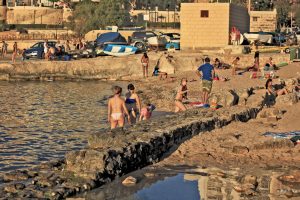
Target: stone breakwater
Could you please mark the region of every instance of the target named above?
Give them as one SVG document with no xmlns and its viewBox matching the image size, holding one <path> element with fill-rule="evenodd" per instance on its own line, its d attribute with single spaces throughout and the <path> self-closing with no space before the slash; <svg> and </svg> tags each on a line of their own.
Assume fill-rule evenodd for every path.
<svg viewBox="0 0 300 200">
<path fill-rule="evenodd" d="M 245 122 L 256 117 L 262 106 L 245 107 L 235 106 L 230 108 L 225 108 L 215 111 L 200 109 L 194 109 L 180 114 L 167 116 L 140 123 L 124 130 L 117 129 L 112 132 L 109 131 L 91 135 L 89 139 L 89 143 L 87 147 L 78 151 L 72 151 L 66 154 L 65 159 L 44 163 L 39 166 L 32 169 L 17 171 L 5 174 L 0 180 L 2 184 L 0 188 L 1 199 L 32 198 L 61 199 L 86 191 L 93 189 L 113 180 L 116 177 L 121 176 L 132 171 L 160 161 L 169 152 L 182 142 L 198 134 L 211 130 L 225 126 L 234 121 L 240 121 Z"/>
<path fill-rule="evenodd" d="M 13 81 L 17 81 L 21 80 L 30 81 L 69 80 L 130 80 L 138 78 L 142 76 L 141 62 L 140 60 L 142 55 L 137 54 L 126 57 L 113 57 L 107 56 L 90 59 L 86 59 L 67 61 L 47 61 L 41 60 L 20 62 L 14 64 L 4 63 L 0 64 L 0 80 Z M 198 66 L 202 63 L 204 53 L 190 53 L 178 52 L 171 54 L 149 52 L 150 66 L 149 73 L 152 73 L 152 70 L 159 60 L 160 70 L 169 74 L 173 74 L 177 72 L 196 70 Z M 285 62 L 289 62 L 289 58 L 287 55 L 277 54 L 272 55 L 264 54 L 261 57 L 262 62 L 267 61 L 270 56 L 272 56 L 275 63 Z M 216 54 L 208 54 L 212 59 L 217 58 L 221 59 L 224 62 L 230 64 L 236 55 Z M 253 65 L 253 55 L 241 55 L 241 67 L 248 67 Z"/>
</svg>

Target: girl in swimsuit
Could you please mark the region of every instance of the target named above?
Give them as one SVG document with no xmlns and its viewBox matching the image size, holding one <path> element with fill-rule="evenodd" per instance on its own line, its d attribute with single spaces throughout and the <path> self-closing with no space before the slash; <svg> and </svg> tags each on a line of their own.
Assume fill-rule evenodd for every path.
<svg viewBox="0 0 300 200">
<path fill-rule="evenodd" d="M 125 102 L 120 96 L 122 92 L 122 88 L 118 86 L 113 87 L 114 95 L 113 97 L 109 99 L 108 106 L 108 121 L 109 121 L 111 125 L 111 129 L 113 129 L 117 127 L 117 126 L 122 127 L 124 127 L 125 121 L 125 116 L 124 116 L 126 113 L 128 120 L 129 124 L 131 123 L 128 111 L 125 105 Z"/>
<path fill-rule="evenodd" d="M 141 61 L 143 69 L 143 75 L 144 79 L 146 77 L 148 77 L 149 60 L 149 58 L 147 54 L 148 53 L 144 53 L 142 59 L 141 57 Z"/>
<path fill-rule="evenodd" d="M 139 97 L 135 92 L 135 88 L 133 84 L 129 84 L 128 87 L 128 91 L 129 91 L 126 95 L 126 99 L 125 101 L 126 107 L 128 110 L 130 114 L 131 121 L 134 123 L 135 122 L 137 117 L 136 114 L 141 112 L 141 102 Z"/>
<path fill-rule="evenodd" d="M 175 99 L 175 113 L 179 112 L 180 111 L 185 111 L 186 109 L 185 105 L 183 103 L 183 99 L 187 99 L 187 91 L 188 93 L 187 84 L 187 80 L 188 79 L 184 78 L 181 81 L 181 83 L 177 91 L 177 93 Z"/>
</svg>

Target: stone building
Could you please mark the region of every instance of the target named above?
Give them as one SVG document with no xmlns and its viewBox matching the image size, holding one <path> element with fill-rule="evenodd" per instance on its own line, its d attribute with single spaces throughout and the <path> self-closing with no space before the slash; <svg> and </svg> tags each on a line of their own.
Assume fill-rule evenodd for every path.
<svg viewBox="0 0 300 200">
<path fill-rule="evenodd" d="M 277 13 L 276 9 L 273 11 L 250 11 L 250 32 L 256 32 L 260 31 L 269 32 L 273 32 L 276 30 L 277 26 Z"/>
<path fill-rule="evenodd" d="M 181 49 L 195 49 L 203 47 L 220 47 L 225 46 L 229 44 L 230 36 L 230 31 L 232 27 L 237 27 L 240 31 L 242 33 L 248 32 L 250 24 L 249 15 L 247 9 L 243 7 L 228 3 L 181 3 L 181 15 L 180 19 L 181 25 Z"/>
</svg>

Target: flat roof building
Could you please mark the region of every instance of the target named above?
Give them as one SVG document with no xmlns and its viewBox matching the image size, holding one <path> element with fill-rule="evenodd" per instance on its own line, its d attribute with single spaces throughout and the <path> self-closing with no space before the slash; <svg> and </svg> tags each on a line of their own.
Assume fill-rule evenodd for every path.
<svg viewBox="0 0 300 200">
<path fill-rule="evenodd" d="M 181 24 L 181 49 L 195 49 L 203 47 L 218 47 L 227 46 L 230 41 L 230 33 L 232 28 L 234 27 L 238 28 L 241 33 L 249 32 L 250 20 L 247 8 L 240 6 L 228 3 L 181 3 L 181 16 L 180 20 Z"/>
</svg>

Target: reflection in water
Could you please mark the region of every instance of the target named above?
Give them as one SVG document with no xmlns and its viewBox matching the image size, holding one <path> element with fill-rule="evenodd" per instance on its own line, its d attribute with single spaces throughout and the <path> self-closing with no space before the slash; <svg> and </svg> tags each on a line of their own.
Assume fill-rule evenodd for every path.
<svg viewBox="0 0 300 200">
<path fill-rule="evenodd" d="M 135 194 L 135 199 L 142 200 L 153 200 L 162 199 L 169 200 L 167 199 L 174 200 L 180 200 L 184 199 L 193 200 L 198 200 L 200 199 L 200 195 L 198 192 L 197 187 L 198 189 L 198 184 L 197 180 L 186 180 L 184 179 L 185 175 L 181 173 L 177 175 L 176 176 L 167 178 L 163 181 L 159 181 L 152 185 L 148 188 L 145 188 L 139 191 Z"/>
<path fill-rule="evenodd" d="M 82 148 L 86 143 L 86 138 L 90 134 L 98 131 L 106 126 L 106 110 L 105 106 L 108 97 L 111 93 L 111 84 L 100 82 L 47 82 L 13 83 L 1 82 L 0 85 L 0 153 L 0 173 L 6 171 L 28 167 L 36 164 L 42 161 L 46 161 L 50 159 L 62 157 L 66 151 Z"/>
<path fill-rule="evenodd" d="M 76 197 L 88 200 L 105 200 L 107 199 L 116 200 L 186 200 L 184 199 L 193 200 L 227 199 L 236 200 L 246 199 L 253 196 L 245 196 L 246 192 L 236 191 L 236 186 L 240 187 L 242 184 L 242 178 L 249 173 L 242 169 L 233 169 L 225 171 L 217 168 L 193 168 L 188 167 L 180 169 L 172 168 L 155 168 L 151 169 L 147 168 L 137 171 L 116 180 L 84 194 L 79 195 Z M 300 189 L 298 182 L 285 184 L 279 181 L 278 177 L 284 174 L 286 169 L 281 169 L 285 171 L 263 170 L 258 170 L 255 177 L 257 177 L 257 183 L 255 191 L 256 197 L 255 199 L 267 199 L 274 200 L 283 195 L 287 191 L 295 191 Z M 129 175 L 134 177 L 139 181 L 134 185 L 126 186 L 121 183 Z M 152 175 L 145 176 L 146 173 Z M 245 185 L 249 185 L 248 181 Z"/>
</svg>

